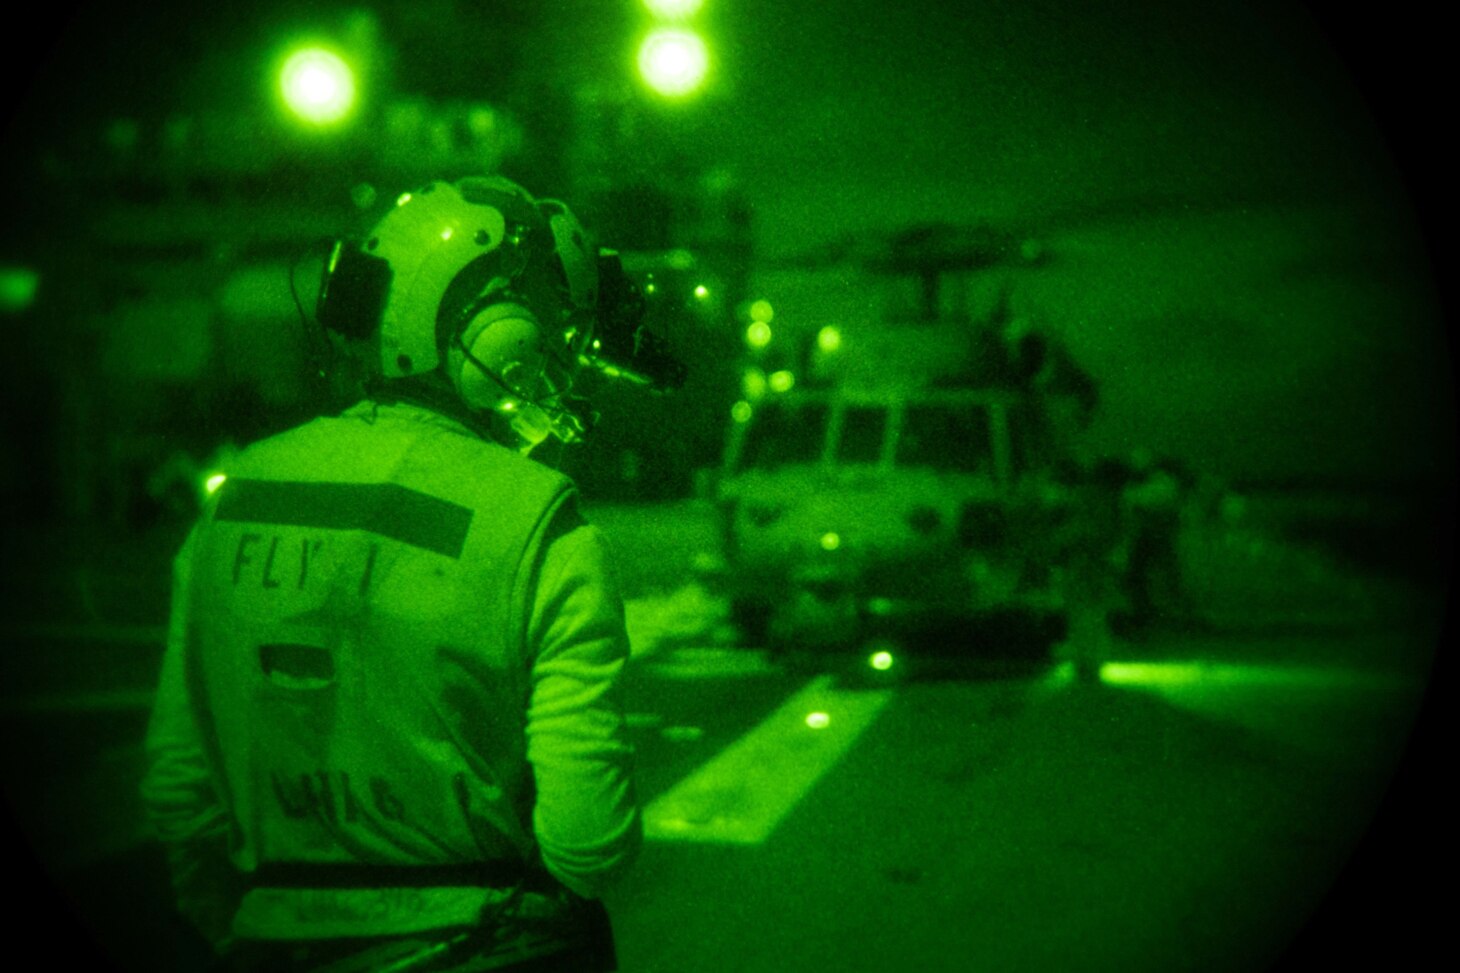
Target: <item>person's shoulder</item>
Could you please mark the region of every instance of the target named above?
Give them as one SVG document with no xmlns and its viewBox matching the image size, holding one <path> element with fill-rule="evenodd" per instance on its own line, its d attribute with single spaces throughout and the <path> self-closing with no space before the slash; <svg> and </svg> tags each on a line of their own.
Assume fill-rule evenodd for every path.
<svg viewBox="0 0 1460 973">
<path fill-rule="evenodd" d="M 306 453 L 316 448 L 321 440 L 338 438 L 340 434 L 335 425 L 338 417 L 316 416 L 247 444 L 236 453 L 230 465 L 240 472 L 282 455 L 293 453 Z"/>
<path fill-rule="evenodd" d="M 506 490 L 523 497 L 533 496 L 536 503 L 547 503 L 556 498 L 576 495 L 577 489 L 573 480 L 565 473 L 493 441 L 477 440 L 463 447 L 467 452 L 462 470 L 480 484 L 481 488 L 489 492 Z"/>
</svg>

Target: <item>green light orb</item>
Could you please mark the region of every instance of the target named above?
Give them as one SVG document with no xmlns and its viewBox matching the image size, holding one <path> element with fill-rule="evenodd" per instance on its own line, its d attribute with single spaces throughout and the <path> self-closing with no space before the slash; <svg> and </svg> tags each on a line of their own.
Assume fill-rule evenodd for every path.
<svg viewBox="0 0 1460 973">
<path fill-rule="evenodd" d="M 829 725 L 830 719 L 827 713 L 818 711 L 810 713 L 806 716 L 805 721 L 806 725 L 813 729 L 822 729 Z"/>
<path fill-rule="evenodd" d="M 833 353 L 840 349 L 842 342 L 842 335 L 840 329 L 833 325 L 827 325 L 818 332 L 817 342 L 820 350 L 825 353 Z"/>
<path fill-rule="evenodd" d="M 29 267 L 11 266 L 2 266 L 0 270 L 0 311 L 16 313 L 31 307 L 35 303 L 40 281 L 39 272 Z"/>
<path fill-rule="evenodd" d="M 763 348 L 771 342 L 772 334 L 771 328 L 763 321 L 755 321 L 746 330 L 746 342 L 753 348 Z"/>
<path fill-rule="evenodd" d="M 695 32 L 684 29 L 660 29 L 649 34 L 640 46 L 638 54 L 638 68 L 645 81 L 659 94 L 671 98 L 686 96 L 694 91 L 701 85 L 708 71 L 708 51 L 704 42 Z"/>
<path fill-rule="evenodd" d="M 782 393 L 789 391 L 795 384 L 795 378 L 793 373 L 787 370 L 782 370 L 771 373 L 768 379 L 768 384 L 773 392 Z"/>
<path fill-rule="evenodd" d="M 885 671 L 891 668 L 893 664 L 893 657 L 891 653 L 886 651 L 877 651 L 870 656 L 869 661 L 869 665 L 874 669 L 880 671 Z"/>
<path fill-rule="evenodd" d="M 214 473 L 206 478 L 204 482 L 204 489 L 207 494 L 213 494 L 221 487 L 226 480 L 226 475 L 221 473 Z"/>
<path fill-rule="evenodd" d="M 320 47 L 310 47 L 296 51 L 287 58 L 280 73 L 280 89 L 285 105 L 301 120 L 314 125 L 329 125 L 343 120 L 354 106 L 356 93 L 354 74 L 346 62 L 335 53 Z"/>
</svg>

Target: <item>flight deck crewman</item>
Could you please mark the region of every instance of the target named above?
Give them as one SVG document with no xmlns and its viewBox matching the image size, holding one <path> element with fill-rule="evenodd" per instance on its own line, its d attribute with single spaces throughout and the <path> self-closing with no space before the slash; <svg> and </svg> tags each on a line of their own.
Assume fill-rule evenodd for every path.
<svg viewBox="0 0 1460 973">
<path fill-rule="evenodd" d="M 317 316 L 337 342 L 368 367 L 367 397 L 350 409 L 263 440 L 241 452 L 176 558 L 172 617 L 159 690 L 147 735 L 146 812 L 168 855 L 178 906 L 235 968 L 264 970 L 613 969 L 612 940 L 599 896 L 631 863 L 642 839 L 619 683 L 628 654 L 623 612 L 599 532 L 580 517 L 573 483 L 525 454 L 548 438 L 574 442 L 592 423 L 584 401 L 570 394 L 576 370 L 596 364 L 665 388 L 684 380 L 671 358 L 637 361 L 633 351 L 657 347 L 632 328 L 636 295 L 611 251 L 597 251 L 567 207 L 494 176 L 436 183 L 402 197 L 362 241 L 337 243 L 325 271 Z"/>
</svg>

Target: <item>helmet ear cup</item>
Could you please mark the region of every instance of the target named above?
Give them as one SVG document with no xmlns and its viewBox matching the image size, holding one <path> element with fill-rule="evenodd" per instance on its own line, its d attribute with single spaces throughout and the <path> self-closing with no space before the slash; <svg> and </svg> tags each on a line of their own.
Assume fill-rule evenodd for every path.
<svg viewBox="0 0 1460 973">
<path fill-rule="evenodd" d="M 468 405 L 477 409 L 497 409 L 510 400 L 532 402 L 546 394 L 548 353 L 545 334 L 537 318 L 524 306 L 514 303 L 497 303 L 489 306 L 476 315 L 461 334 L 460 346 L 451 350 L 460 363 L 453 371 L 457 391 Z"/>
</svg>

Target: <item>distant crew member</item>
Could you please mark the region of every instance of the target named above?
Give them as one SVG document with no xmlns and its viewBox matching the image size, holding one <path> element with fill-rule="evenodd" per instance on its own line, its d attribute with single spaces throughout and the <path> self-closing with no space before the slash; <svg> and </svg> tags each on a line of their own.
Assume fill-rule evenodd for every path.
<svg viewBox="0 0 1460 973">
<path fill-rule="evenodd" d="M 1113 644 L 1112 619 L 1123 603 L 1119 580 L 1124 570 L 1125 546 L 1123 542 L 1120 505 L 1124 474 L 1121 465 L 1106 458 L 1065 470 L 1069 493 L 1067 516 L 1058 537 L 1057 576 L 1068 618 L 1068 632 L 1057 652 L 1062 659 L 1072 663 L 1079 684 L 1099 686 L 1103 664 L 1109 660 Z"/>
<path fill-rule="evenodd" d="M 1132 631 L 1141 631 L 1161 622 L 1174 623 L 1185 619 L 1180 547 L 1182 512 L 1193 478 L 1174 460 L 1158 460 L 1149 450 L 1137 449 L 1131 455 L 1129 479 L 1121 497 L 1129 553 L 1123 579 L 1127 609 L 1120 623 Z"/>
</svg>

